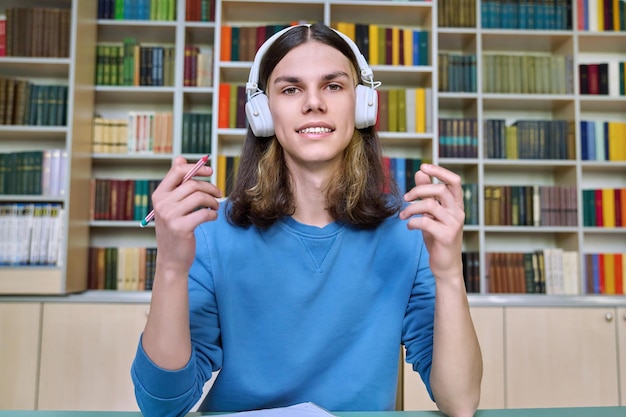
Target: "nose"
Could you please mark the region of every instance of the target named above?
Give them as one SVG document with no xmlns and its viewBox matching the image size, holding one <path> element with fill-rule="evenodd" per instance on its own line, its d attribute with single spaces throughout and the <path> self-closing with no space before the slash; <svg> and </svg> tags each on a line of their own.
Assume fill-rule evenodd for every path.
<svg viewBox="0 0 626 417">
<path fill-rule="evenodd" d="M 316 90 L 310 90 L 303 96 L 305 97 L 303 105 L 303 113 L 316 112 L 326 112 L 326 105 L 321 92 Z"/>
</svg>

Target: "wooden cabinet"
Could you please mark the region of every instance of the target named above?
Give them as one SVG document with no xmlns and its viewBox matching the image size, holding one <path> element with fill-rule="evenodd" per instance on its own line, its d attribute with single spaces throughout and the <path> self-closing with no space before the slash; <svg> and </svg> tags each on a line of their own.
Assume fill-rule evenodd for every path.
<svg viewBox="0 0 626 417">
<path fill-rule="evenodd" d="M 41 322 L 41 303 L 29 302 L 9 302 L 0 305 L 0 409 L 31 410 L 36 407 L 36 391 Z"/>
<path fill-rule="evenodd" d="M 110 410 L 115 411 L 138 410 L 135 399 L 130 373 L 131 363 L 134 357 L 140 334 L 144 327 L 148 311 L 148 304 L 78 303 L 44 303 L 41 343 L 41 363 L 39 383 L 38 409 L 86 410 Z"/>
<path fill-rule="evenodd" d="M 620 381 L 620 405 L 626 406 L 626 307 L 617 308 L 617 321 L 618 347 L 618 357 Z"/>
<path fill-rule="evenodd" d="M 619 404 L 619 393 L 615 307 L 506 307 L 505 312 L 505 368 L 506 408 L 545 407 L 614 406 Z"/>
<path fill-rule="evenodd" d="M 484 365 L 484 372 L 481 392 L 480 409 L 492 408 L 504 408 L 504 353 L 503 344 L 504 340 L 503 315 L 503 307 L 472 307 L 471 312 L 475 327 L 481 347 Z M 405 363 L 404 368 L 403 393 L 404 410 L 413 410 L 436 409 L 436 405 L 430 400 L 423 383 L 417 373 L 413 371 L 411 366 Z"/>
</svg>

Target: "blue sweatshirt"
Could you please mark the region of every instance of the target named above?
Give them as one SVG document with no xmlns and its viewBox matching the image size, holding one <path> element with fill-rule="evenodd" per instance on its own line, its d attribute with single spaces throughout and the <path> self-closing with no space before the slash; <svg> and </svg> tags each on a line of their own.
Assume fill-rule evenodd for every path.
<svg viewBox="0 0 626 417">
<path fill-rule="evenodd" d="M 145 416 L 184 416 L 201 397 L 203 386 L 215 370 L 221 372 L 200 407 L 200 411 L 237 411 L 283 406 L 310 401 L 332 411 L 393 410 L 395 405 L 400 347 L 401 343 L 406 347 L 406 358 L 420 374 L 430 394 L 429 380 L 432 356 L 435 286 L 421 232 L 408 229 L 405 222 L 394 215 L 374 230 L 364 230 L 336 222 L 321 228 L 301 224 L 288 216 L 267 229 L 236 227 L 227 222 L 222 203 L 218 220 L 200 225 L 196 230 L 196 257 L 189 274 L 189 293 L 192 354 L 188 364 L 180 370 L 170 371 L 157 367 L 145 354 L 140 341 L 131 372 L 138 404 Z"/>
</svg>

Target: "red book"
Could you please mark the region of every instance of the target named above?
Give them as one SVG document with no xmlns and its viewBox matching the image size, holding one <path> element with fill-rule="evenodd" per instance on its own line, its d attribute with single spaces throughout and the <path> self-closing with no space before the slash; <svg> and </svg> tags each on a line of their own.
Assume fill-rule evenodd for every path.
<svg viewBox="0 0 626 417">
<path fill-rule="evenodd" d="M 620 206 L 621 212 L 620 216 L 621 218 L 621 222 L 618 226 L 625 227 L 626 227 L 626 188 L 621 188 L 620 190 L 619 188 L 620 194 L 620 198 L 619 196 L 620 202 Z"/>
<path fill-rule="evenodd" d="M 604 224 L 603 218 L 602 201 L 602 189 L 597 189 L 596 188 L 595 193 L 596 225 L 598 227 L 602 227 Z"/>
<path fill-rule="evenodd" d="M 605 269 L 604 267 L 605 263 L 604 258 L 604 254 L 600 253 L 599 255 L 598 253 L 598 265 L 599 287 L 599 294 L 605 294 Z"/>
<path fill-rule="evenodd" d="M 0 56 L 6 56 L 6 18 L 2 17 L 0 19 Z"/>
<path fill-rule="evenodd" d="M 600 83 L 599 64 L 588 64 L 588 94 L 600 94 Z"/>
</svg>

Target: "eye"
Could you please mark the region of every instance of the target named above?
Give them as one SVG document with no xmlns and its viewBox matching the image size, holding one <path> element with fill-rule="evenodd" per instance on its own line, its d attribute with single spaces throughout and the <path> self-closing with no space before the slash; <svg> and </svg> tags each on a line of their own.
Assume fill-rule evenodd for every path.
<svg viewBox="0 0 626 417">
<path fill-rule="evenodd" d="M 299 90 L 298 88 L 294 87 L 287 87 L 282 90 L 282 94 L 291 95 L 292 95 L 296 94 Z"/>
<path fill-rule="evenodd" d="M 336 83 L 332 83 L 327 86 L 328 89 L 332 91 L 338 91 L 342 89 L 342 87 L 341 85 Z"/>
</svg>

